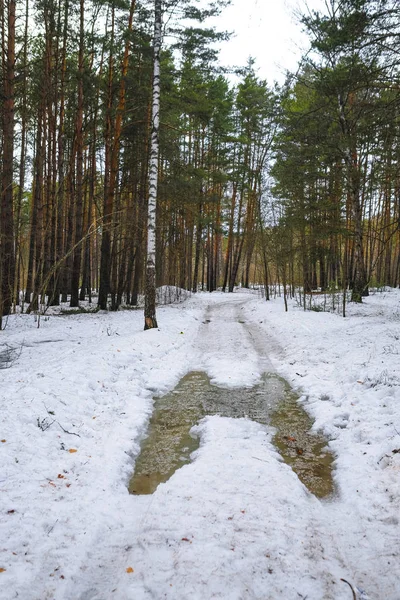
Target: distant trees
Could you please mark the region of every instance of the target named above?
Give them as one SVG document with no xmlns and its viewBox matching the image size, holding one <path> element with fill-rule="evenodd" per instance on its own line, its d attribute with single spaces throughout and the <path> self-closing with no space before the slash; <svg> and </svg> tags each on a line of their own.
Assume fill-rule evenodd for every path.
<svg viewBox="0 0 400 600">
<path fill-rule="evenodd" d="M 329 0 L 326 14 L 311 13 L 302 20 L 313 46 L 297 73 L 278 90 L 259 79 L 252 59 L 236 76 L 236 85 L 220 70 L 215 43 L 228 37 L 205 25 L 205 18 L 218 13 L 227 2 L 220 1 L 200 10 L 188 0 L 157 0 L 157 4 L 136 1 L 48 0 L 6 0 L 0 8 L 1 50 L 0 223 L 0 315 L 8 315 L 20 301 L 27 310 L 68 301 L 75 307 L 98 291 L 98 308 L 117 310 L 120 304 L 137 305 L 147 286 L 146 326 L 155 326 L 155 287 L 166 284 L 193 290 L 233 290 L 236 285 L 264 284 L 281 283 L 290 294 L 299 285 L 304 296 L 315 290 L 351 290 L 352 299 L 360 302 L 371 284 L 400 285 L 400 228 L 399 63 L 397 47 L 400 10 L 396 0 Z M 154 38 L 154 17 L 167 13 L 168 30 L 161 48 Z M 159 59 L 160 105 L 155 107 L 153 77 Z M 158 152 L 154 144 L 158 114 Z"/>
<path fill-rule="evenodd" d="M 398 60 L 392 45 L 394 31 L 398 30 L 398 9 L 397 4 L 383 1 L 349 0 L 338 2 L 331 0 L 328 15 L 313 14 L 304 18 L 314 51 L 313 60 L 308 58 L 296 83 L 287 89 L 282 101 L 283 115 L 277 143 L 277 159 L 273 168 L 276 184 L 275 190 L 285 208 L 285 222 L 290 223 L 294 233 L 294 243 L 301 266 L 303 289 L 350 287 L 353 301 L 360 302 L 372 281 L 393 286 L 399 284 L 399 192 L 397 175 L 398 163 L 398 116 L 400 96 L 398 92 Z"/>
</svg>

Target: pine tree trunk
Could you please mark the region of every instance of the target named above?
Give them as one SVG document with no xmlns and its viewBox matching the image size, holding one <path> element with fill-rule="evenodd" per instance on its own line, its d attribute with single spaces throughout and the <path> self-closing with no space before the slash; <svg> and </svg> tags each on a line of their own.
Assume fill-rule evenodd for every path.
<svg viewBox="0 0 400 600">
<path fill-rule="evenodd" d="M 15 302 L 19 306 L 19 291 L 23 284 L 21 281 L 21 268 L 23 263 L 22 256 L 22 238 L 21 215 L 24 192 L 25 181 L 27 138 L 27 124 L 28 116 L 27 107 L 28 103 L 27 92 L 28 87 L 27 82 L 27 67 L 28 45 L 29 2 L 29 0 L 26 0 L 25 7 L 25 23 L 23 40 L 23 59 L 22 88 L 21 121 L 21 143 L 19 173 L 19 186 L 17 202 L 15 223 L 16 227 L 15 235 L 16 239 L 16 269 L 17 267 L 15 286 Z"/>
<path fill-rule="evenodd" d="M 113 70 L 114 58 L 113 54 L 114 38 L 115 16 L 115 9 L 113 5 L 112 10 L 112 24 L 108 76 L 108 85 L 105 136 L 105 162 L 104 185 L 103 220 L 101 245 L 100 274 L 100 281 L 98 301 L 98 305 L 102 310 L 106 310 L 108 306 L 108 295 L 110 291 L 111 261 L 111 231 L 113 207 L 112 203 L 113 199 L 113 194 L 109 194 L 111 157 L 112 153 L 112 117 L 113 93 Z"/>
<path fill-rule="evenodd" d="M 195 294 L 197 292 L 198 284 L 198 280 L 200 261 L 201 248 L 202 234 L 202 205 L 201 200 L 198 205 L 198 214 L 196 228 L 195 256 L 195 260 L 193 278 L 192 290 Z"/>
<path fill-rule="evenodd" d="M 67 67 L 66 63 L 67 43 L 69 8 L 69 2 L 66 1 L 64 7 L 63 42 L 60 61 L 61 65 L 59 115 L 57 147 L 57 175 L 58 179 L 57 198 L 56 202 L 57 206 L 57 217 L 55 243 L 55 266 L 53 292 L 53 296 L 48 301 L 53 305 L 60 305 L 60 294 L 62 290 L 62 284 L 66 267 L 65 258 L 63 261 L 63 256 L 65 247 L 64 232 L 64 225 L 66 212 L 65 207 L 65 149 L 64 145 L 65 127 L 65 101 L 66 71 Z"/>
<path fill-rule="evenodd" d="M 83 216 L 83 88 L 84 66 L 84 0 L 80 0 L 80 33 L 79 46 L 78 69 L 78 99 L 76 121 L 75 125 L 76 147 L 76 180 L 75 213 L 75 225 L 74 248 L 71 281 L 71 292 L 70 307 L 79 307 L 79 289 L 81 266 L 82 250 Z"/>
<path fill-rule="evenodd" d="M 3 149 L 1 183 L 0 228 L 0 278 L 1 282 L 0 311 L 0 327 L 1 325 L 1 317 L 10 313 L 13 301 L 15 269 L 14 233 L 13 210 L 13 167 L 14 145 L 14 80 L 15 58 L 15 17 L 16 5 L 15 0 L 9 0 L 7 8 L 7 28 L 8 32 L 6 54 L 3 66 L 3 92 L 4 96 L 3 109 Z"/>
<path fill-rule="evenodd" d="M 31 303 L 28 310 L 37 310 L 38 306 L 38 298 L 41 281 L 42 265 L 42 217 L 43 211 L 42 206 L 43 200 L 42 196 L 43 182 L 43 175 L 44 153 L 45 139 L 43 123 L 44 119 L 44 104 L 41 102 L 38 115 L 38 125 L 35 162 L 34 170 L 35 172 L 34 177 L 32 199 L 31 225 L 30 238 L 30 247 L 28 269 L 28 277 L 25 301 Z M 33 295 L 31 299 L 31 292 Z"/>
<path fill-rule="evenodd" d="M 345 161 L 347 169 L 349 186 L 349 196 L 353 221 L 354 251 L 354 268 L 352 284 L 352 302 L 362 302 L 362 296 L 367 295 L 367 280 L 364 256 L 363 239 L 363 223 L 362 206 L 360 190 L 360 171 L 356 146 L 355 133 L 351 129 L 346 117 L 344 106 L 344 101 L 341 95 L 339 97 L 339 114 L 342 131 L 344 135 L 346 144 L 345 157 Z M 352 105 L 352 97 L 350 97 L 350 105 Z"/>
</svg>

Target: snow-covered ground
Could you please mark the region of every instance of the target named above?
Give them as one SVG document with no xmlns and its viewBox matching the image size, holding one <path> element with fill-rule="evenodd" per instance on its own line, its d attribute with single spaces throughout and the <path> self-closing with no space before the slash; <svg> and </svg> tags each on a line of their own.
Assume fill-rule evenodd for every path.
<svg viewBox="0 0 400 600">
<path fill-rule="evenodd" d="M 175 600 L 220 598 L 227 600 L 267 599 L 352 600 L 352 584 L 359 599 L 400 600 L 400 290 L 392 290 L 369 297 L 362 306 L 349 306 L 347 319 L 329 313 L 305 312 L 291 305 L 287 314 L 280 298 L 267 303 L 251 293 L 199 294 L 180 304 L 158 309 L 159 330 L 143 331 L 143 315 L 137 311 L 42 317 L 39 328 L 32 314 L 9 317 L 6 330 L 0 333 L 0 350 L 9 352 L 9 368 L 0 370 L 1 399 L 0 432 L 0 599 L 5 600 L 138 600 L 150 598 Z M 152 396 L 170 390 L 187 371 L 205 370 L 217 386 L 253 386 L 265 371 L 277 370 L 299 392 L 304 407 L 315 418 L 315 428 L 325 432 L 336 457 L 334 476 L 338 495 L 322 502 L 311 495 L 290 468 L 280 458 L 271 442 L 273 430 L 249 420 L 206 416 L 194 429 L 202 442 L 191 463 L 181 468 L 151 496 L 130 496 L 126 488 L 152 408 Z"/>
</svg>

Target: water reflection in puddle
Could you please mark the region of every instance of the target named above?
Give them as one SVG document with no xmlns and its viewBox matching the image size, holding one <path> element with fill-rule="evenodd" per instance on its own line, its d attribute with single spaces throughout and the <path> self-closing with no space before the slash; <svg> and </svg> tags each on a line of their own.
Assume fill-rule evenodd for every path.
<svg viewBox="0 0 400 600">
<path fill-rule="evenodd" d="M 202 417 L 209 415 L 217 415 L 234 418 L 246 417 L 263 424 L 270 424 L 278 431 L 272 440 L 285 461 L 290 465 L 310 491 L 320 498 L 333 493 L 332 470 L 333 457 L 325 448 L 327 440 L 321 436 L 309 433 L 313 421 L 297 402 L 287 383 L 276 375 L 271 374 L 265 375 L 259 384 L 251 388 L 220 388 L 211 384 L 209 379 L 205 373 L 192 372 L 185 376 L 179 383 L 174 390 L 160 398 L 155 399 L 154 411 L 149 425 L 148 436 L 142 443 L 141 452 L 136 462 L 135 471 L 129 486 L 130 493 L 139 495 L 152 494 L 160 483 L 168 480 L 177 469 L 190 461 L 190 455 L 199 445 L 199 439 L 191 437 L 189 431 Z"/>
<path fill-rule="evenodd" d="M 272 441 L 287 464 L 292 468 L 299 478 L 314 495 L 321 498 L 331 495 L 334 491 L 332 473 L 334 457 L 327 448 L 327 439 L 322 435 L 311 432 L 313 420 L 297 401 L 297 397 L 291 390 L 288 384 L 283 379 L 284 397 L 272 413 L 269 422 L 276 429 L 276 433 Z"/>
</svg>

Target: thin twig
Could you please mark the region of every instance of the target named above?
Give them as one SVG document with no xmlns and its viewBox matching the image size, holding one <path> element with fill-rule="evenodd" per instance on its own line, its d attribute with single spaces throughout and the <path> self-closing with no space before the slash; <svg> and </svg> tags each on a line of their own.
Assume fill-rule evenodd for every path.
<svg viewBox="0 0 400 600">
<path fill-rule="evenodd" d="M 256 456 L 252 456 L 252 458 L 253 458 L 262 462 L 268 463 L 266 462 L 269 462 L 265 460 L 257 457 Z"/>
<path fill-rule="evenodd" d="M 49 530 L 47 534 L 48 535 L 51 533 L 58 521 L 58 518 L 53 525 Z"/>
<path fill-rule="evenodd" d="M 389 455 L 385 454 L 379 459 L 380 460 L 376 463 L 379 464 L 385 457 L 387 458 L 391 458 Z"/>
<path fill-rule="evenodd" d="M 346 580 L 342 578 L 340 579 L 343 583 L 344 582 L 351 588 L 353 596 L 353 600 L 357 600 L 356 592 L 355 591 L 352 585 Z"/>
<path fill-rule="evenodd" d="M 51 425 L 56 421 L 54 420 L 50 422 L 47 422 L 47 418 L 40 420 L 39 416 L 38 418 L 37 416 L 37 424 L 38 426 L 43 432 L 52 426 Z"/>
<path fill-rule="evenodd" d="M 60 421 L 56 421 L 61 428 L 64 432 L 70 435 L 74 435 L 80 437 L 80 435 L 78 433 L 72 432 L 69 431 L 64 428 L 59 422 Z"/>
</svg>

